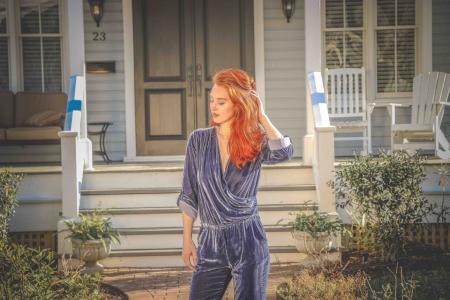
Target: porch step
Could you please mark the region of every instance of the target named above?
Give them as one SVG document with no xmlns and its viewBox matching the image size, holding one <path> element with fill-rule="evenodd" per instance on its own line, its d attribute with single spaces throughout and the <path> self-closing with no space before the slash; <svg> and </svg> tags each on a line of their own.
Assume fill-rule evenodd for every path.
<svg viewBox="0 0 450 300">
<path fill-rule="evenodd" d="M 176 248 L 152 249 L 140 249 L 118 250 L 113 250 L 108 258 L 101 261 L 102 264 L 106 267 L 181 267 L 185 265 L 181 257 L 182 249 L 178 247 Z M 308 256 L 302 253 L 298 253 L 295 246 L 269 246 L 270 258 L 271 264 L 294 262 L 301 262 L 309 260 Z"/>
<path fill-rule="evenodd" d="M 110 209 L 111 218 L 114 228 L 138 228 L 161 227 L 174 227 L 182 225 L 182 220 L 179 208 L 171 206 L 173 207 L 156 207 L 124 208 L 114 208 Z M 263 225 L 274 224 L 278 222 L 282 218 L 286 220 L 279 224 L 287 223 L 290 220 L 294 219 L 294 215 L 289 215 L 290 212 L 297 211 L 312 211 L 316 204 L 293 204 L 289 205 L 269 204 L 264 204 L 259 206 L 259 213 L 261 217 Z M 91 209 L 81 209 L 80 213 L 90 213 L 94 211 Z M 200 218 L 197 218 L 193 225 L 200 225 Z"/>
<path fill-rule="evenodd" d="M 81 190 L 81 198 L 80 207 L 83 209 L 108 208 L 139 207 L 165 207 L 172 206 L 176 207 L 176 201 L 181 189 L 180 187 L 167 187 L 163 188 L 145 188 L 123 189 L 105 189 Z M 302 202 L 301 199 L 307 199 L 314 202 L 316 198 L 316 194 L 315 185 L 303 184 L 295 185 L 267 186 L 260 186 L 257 194 L 258 204 L 297 204 Z"/>
<path fill-rule="evenodd" d="M 106 190 L 113 187 L 116 189 L 135 189 L 158 188 L 170 188 L 177 184 L 181 186 L 183 173 L 183 165 L 176 166 L 158 167 L 153 166 L 148 168 L 126 169 L 107 169 L 85 173 L 82 186 L 82 190 Z M 303 165 L 300 162 L 292 163 L 287 162 L 274 165 L 262 165 L 261 174 L 259 185 L 264 186 L 268 185 L 277 186 L 304 184 L 314 185 L 314 180 L 311 167 Z"/>
<path fill-rule="evenodd" d="M 121 236 L 121 244 L 112 244 L 112 249 L 116 250 L 139 249 L 149 248 L 156 249 L 163 249 L 169 247 L 173 248 L 182 247 L 182 243 L 183 227 L 173 227 L 163 228 L 139 228 L 135 229 L 131 228 L 118 229 Z M 291 246 L 296 244 L 292 236 L 290 226 L 274 225 L 267 225 L 264 226 L 269 245 L 270 246 Z M 194 226 L 192 237 L 197 244 L 199 228 Z"/>
<path fill-rule="evenodd" d="M 183 163 L 172 162 L 167 164 L 160 164 L 128 166 L 120 166 L 113 168 L 100 168 L 91 172 L 86 172 L 81 190 L 80 211 L 84 213 L 91 213 L 97 208 L 108 208 L 113 226 L 118 229 L 121 236 L 121 244 L 112 244 L 112 255 L 104 260 L 105 267 L 157 267 L 184 266 L 181 256 L 183 227 L 181 212 L 176 203 L 181 187 L 183 172 Z M 283 226 L 296 217 L 290 213 L 297 211 L 303 211 L 310 213 L 317 208 L 316 191 L 311 167 L 298 161 L 262 166 L 257 197 L 259 213 L 266 232 L 272 262 L 300 262 L 306 256 L 296 252 L 289 226 Z M 197 243 L 200 218 L 197 219 L 194 224 L 192 239 Z M 281 224 L 276 223 L 282 218 Z"/>
</svg>

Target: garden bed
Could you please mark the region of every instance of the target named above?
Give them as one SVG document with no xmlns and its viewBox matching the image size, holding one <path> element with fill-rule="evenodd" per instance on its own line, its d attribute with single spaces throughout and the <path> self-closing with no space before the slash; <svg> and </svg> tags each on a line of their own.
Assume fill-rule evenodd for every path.
<svg viewBox="0 0 450 300">
<path fill-rule="evenodd" d="M 324 300 L 329 299 L 416 299 L 420 300 L 441 299 L 450 299 L 450 255 L 444 255 L 439 257 L 411 257 L 399 260 L 398 264 L 386 263 L 379 261 L 373 261 L 369 263 L 362 263 L 358 260 L 349 260 L 344 264 L 324 261 L 320 266 L 309 268 L 300 269 L 289 279 L 277 286 L 277 300 L 312 299 Z"/>
</svg>

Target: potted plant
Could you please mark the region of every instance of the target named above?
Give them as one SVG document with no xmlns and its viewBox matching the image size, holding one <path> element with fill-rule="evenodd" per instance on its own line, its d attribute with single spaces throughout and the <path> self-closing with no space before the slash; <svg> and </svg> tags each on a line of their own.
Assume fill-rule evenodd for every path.
<svg viewBox="0 0 450 300">
<path fill-rule="evenodd" d="M 342 223 L 337 217 L 333 217 L 326 213 L 320 213 L 316 211 L 312 214 L 308 214 L 300 212 L 296 214 L 295 220 L 287 223 L 292 229 L 291 233 L 296 241 L 296 248 L 298 252 L 315 253 L 319 253 L 325 250 L 329 250 L 331 246 L 331 237 L 332 235 L 336 237 L 338 232 L 340 232 L 343 228 Z"/>
<path fill-rule="evenodd" d="M 67 220 L 64 221 L 70 233 L 66 238 L 70 238 L 72 245 L 72 252 L 75 258 L 77 258 L 85 262 L 83 273 L 94 273 L 103 271 L 103 266 L 98 261 L 109 256 L 111 249 L 111 242 L 115 242 L 120 243 L 119 235 L 118 231 L 113 228 L 110 217 L 105 217 L 107 210 L 94 210 L 94 212 L 87 214 L 82 214 L 79 218 Z"/>
</svg>

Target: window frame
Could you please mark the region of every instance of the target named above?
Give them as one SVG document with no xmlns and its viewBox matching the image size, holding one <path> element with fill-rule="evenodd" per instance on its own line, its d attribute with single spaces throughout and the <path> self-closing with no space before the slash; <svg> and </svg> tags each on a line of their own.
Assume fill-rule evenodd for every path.
<svg viewBox="0 0 450 300">
<path fill-rule="evenodd" d="M 0 37 L 2 38 L 6 38 L 7 42 L 8 54 L 8 88 L 11 89 L 12 85 L 11 58 L 11 27 L 9 13 L 9 7 L 10 5 L 8 0 L 5 0 L 6 21 L 6 33 L 0 33 Z"/>
<path fill-rule="evenodd" d="M 370 0 L 370 1 L 363 0 L 363 65 L 366 70 L 366 97 L 368 102 L 374 102 L 383 106 L 388 103 L 394 102 L 402 104 L 412 104 L 412 92 L 382 93 L 378 93 L 377 88 L 377 52 L 376 45 L 377 15 L 376 7 L 377 1 Z M 431 71 L 431 45 L 426 45 L 422 44 L 427 41 L 423 33 L 428 30 L 432 23 L 431 7 L 427 0 L 415 0 L 415 6 L 416 10 L 415 17 L 415 75 L 425 71 Z M 321 0 L 321 39 L 322 51 L 321 56 L 322 64 L 322 72 L 324 72 L 326 67 L 325 38 L 326 26 L 326 21 L 325 0 Z"/>
<path fill-rule="evenodd" d="M 365 0 L 362 0 L 363 8 L 363 18 L 362 27 L 350 27 L 330 28 L 326 28 L 326 0 L 321 0 L 321 28 L 322 26 L 321 35 L 321 41 L 323 46 L 324 52 L 323 50 L 321 56 L 323 63 L 324 61 L 323 68 L 323 72 L 326 67 L 326 32 L 343 32 L 343 41 L 345 46 L 345 40 L 346 36 L 345 33 L 351 31 L 355 31 L 362 32 L 362 40 L 363 44 L 362 55 L 362 59 L 363 67 L 365 66 L 366 56 L 366 50 L 364 46 L 366 39 L 366 27 L 365 8 L 367 5 Z M 344 66 L 346 63 L 346 47 L 343 47 Z M 344 27 L 345 25 L 346 15 L 346 11 L 344 8 Z"/>
<path fill-rule="evenodd" d="M 405 98 L 412 97 L 412 92 L 378 92 L 378 83 L 377 52 L 377 44 L 376 40 L 377 36 L 377 31 L 382 30 L 395 30 L 393 31 L 404 29 L 414 29 L 415 44 L 414 51 L 415 56 L 414 59 L 414 77 L 418 74 L 419 59 L 418 53 L 418 49 L 420 45 L 418 38 L 419 27 L 417 23 L 421 20 L 418 16 L 420 12 L 418 5 L 419 0 L 415 0 L 415 25 L 404 25 L 382 26 L 378 26 L 377 21 L 377 0 L 373 1 L 373 16 L 375 24 L 373 29 L 374 33 L 374 39 L 373 43 L 374 51 L 374 64 L 375 82 L 373 87 L 376 93 L 375 97 L 376 99 L 395 98 Z M 397 74 L 398 68 L 397 61 L 395 63 L 395 83 L 397 86 Z M 396 7 L 395 16 L 395 20 L 397 20 L 397 9 Z M 397 44 L 395 43 L 394 51 L 397 52 Z M 395 34 L 395 39 L 397 38 L 397 34 Z M 396 2 L 399 0 L 395 0 Z"/>
<path fill-rule="evenodd" d="M 22 38 L 25 36 L 44 37 L 51 36 L 60 38 L 61 68 L 61 92 L 66 91 L 66 82 L 68 78 L 67 69 L 68 62 L 66 49 L 67 42 L 66 9 L 66 0 L 58 0 L 59 18 L 59 34 L 50 34 L 21 34 L 20 5 L 20 1 L 14 0 L 6 0 L 7 12 L 7 29 L 9 36 L 9 43 L 8 47 L 9 53 L 9 87 L 11 91 L 15 93 L 20 91 L 24 91 L 23 57 Z M 42 82 L 43 87 L 45 83 L 43 77 Z M 43 54 L 41 51 L 41 58 Z"/>
</svg>

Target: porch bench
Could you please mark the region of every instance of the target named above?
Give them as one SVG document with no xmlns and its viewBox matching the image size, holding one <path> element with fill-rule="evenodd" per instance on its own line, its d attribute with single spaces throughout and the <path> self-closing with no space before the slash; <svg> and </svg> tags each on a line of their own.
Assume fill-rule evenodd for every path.
<svg viewBox="0 0 450 300">
<path fill-rule="evenodd" d="M 9 91 L 0 91 L 0 145 L 33 145 L 60 144 L 60 139 L 57 133 L 63 129 L 65 116 L 67 99 L 67 94 L 60 92 L 20 92 L 15 95 Z"/>
</svg>

